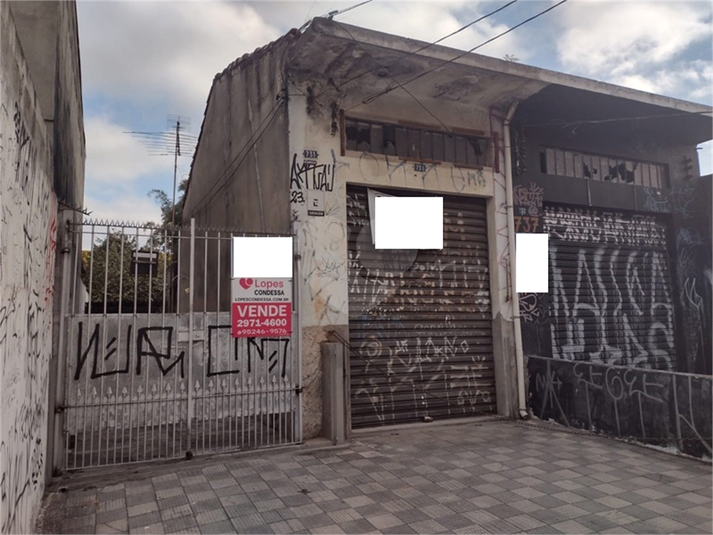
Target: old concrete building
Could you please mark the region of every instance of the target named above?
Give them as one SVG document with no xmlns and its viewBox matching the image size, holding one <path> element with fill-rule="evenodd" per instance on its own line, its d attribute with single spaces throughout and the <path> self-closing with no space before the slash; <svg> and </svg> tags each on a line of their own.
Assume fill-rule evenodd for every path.
<svg viewBox="0 0 713 535">
<path fill-rule="evenodd" d="M 578 370 L 554 376 L 548 362 L 600 365 L 621 374 L 620 370 L 659 370 L 668 386 L 675 371 L 710 374 L 710 246 L 710 179 L 699 178 L 696 145 L 712 137 L 709 107 L 375 32 L 318 18 L 302 33 L 295 31 L 237 60 L 216 76 L 210 93 L 184 205 L 184 223 L 261 233 L 293 233 L 299 253 L 294 278 L 298 324 L 291 335 L 302 362 L 303 437 L 347 435 L 352 428 L 485 414 L 556 417 L 564 423 L 646 438 L 647 427 L 633 428 L 643 409 L 627 403 L 626 425 L 608 420 L 621 396 L 603 406 L 580 388 Z M 379 195 L 438 195 L 444 198 L 444 250 L 386 251 L 373 248 L 371 199 Z M 515 232 L 547 232 L 550 236 L 550 294 L 517 295 L 513 286 Z M 682 442 L 686 433 L 676 416 L 655 434 Z M 642 388 L 646 412 L 675 401 Z M 633 400 L 630 378 L 646 385 L 655 379 L 633 374 L 616 378 Z M 227 285 L 220 302 L 208 296 L 204 301 L 211 310 L 230 310 Z M 711 378 L 697 376 L 694 382 L 674 381 L 686 396 Z M 220 266 L 206 264 L 209 273 L 230 270 L 227 250 Z M 346 354 L 346 380 L 338 371 L 340 354 Z M 606 388 L 592 379 L 594 394 Z M 552 408 L 569 403 L 554 415 Z"/>
<path fill-rule="evenodd" d="M 64 240 L 65 222 L 82 216 L 72 209 L 81 206 L 83 197 L 85 151 L 76 9 L 75 2 L 1 2 L 0 7 L 0 313 L 0 463 L 2 492 L 0 527 L 2 533 L 31 533 L 46 482 L 52 473 L 56 451 L 55 406 L 56 379 L 62 367 L 57 360 L 56 343 L 61 294 L 74 291 L 62 269 L 62 257 L 79 253 L 79 248 Z"/>
</svg>

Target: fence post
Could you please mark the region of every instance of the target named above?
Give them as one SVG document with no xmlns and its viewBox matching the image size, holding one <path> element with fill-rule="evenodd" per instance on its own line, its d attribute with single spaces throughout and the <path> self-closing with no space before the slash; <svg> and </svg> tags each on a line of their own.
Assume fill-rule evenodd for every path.
<svg viewBox="0 0 713 535">
<path fill-rule="evenodd" d="M 189 320 L 188 333 L 188 398 L 188 420 L 187 424 L 188 432 L 188 452 L 191 451 L 193 440 L 193 430 L 194 402 L 192 394 L 193 388 L 193 322 L 194 300 L 195 254 L 195 219 L 191 217 L 190 233 L 189 286 L 189 307 L 188 316 Z"/>
</svg>

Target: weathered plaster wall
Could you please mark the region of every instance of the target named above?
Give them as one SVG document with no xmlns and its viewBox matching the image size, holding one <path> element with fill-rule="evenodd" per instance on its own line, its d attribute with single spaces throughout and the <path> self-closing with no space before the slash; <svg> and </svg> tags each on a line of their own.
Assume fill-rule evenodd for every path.
<svg viewBox="0 0 713 535">
<path fill-rule="evenodd" d="M 505 183 L 503 168 L 504 150 L 500 144 L 498 173 L 493 168 L 475 169 L 459 168 L 447 163 L 419 165 L 393 157 L 363 152 L 347 151 L 342 155 L 337 111 L 341 105 L 349 110 L 351 102 L 347 99 L 339 103 L 317 102 L 298 93 L 309 94 L 310 88 L 304 85 L 291 92 L 289 113 L 290 135 L 290 200 L 292 217 L 297 233 L 301 255 L 299 279 L 301 292 L 300 315 L 303 337 L 301 344 L 305 385 L 305 437 L 319 434 L 321 424 L 321 355 L 319 342 L 326 340 L 330 329 L 348 333 L 348 274 L 346 189 L 348 183 L 378 188 L 424 191 L 443 194 L 485 197 L 489 199 L 488 219 L 490 247 L 491 287 L 496 355 L 496 377 L 499 389 L 498 410 L 505 415 L 512 412 L 514 365 L 512 346 L 512 305 L 510 300 Z M 387 122 L 405 120 L 440 128 L 429 115 L 388 96 L 357 115 Z M 469 110 L 466 114 L 456 106 L 443 106 L 438 115 L 458 127 L 487 132 L 496 131 L 502 140 L 501 118 L 486 111 Z M 321 203 L 324 216 L 308 214 L 316 202 Z"/>
<path fill-rule="evenodd" d="M 289 174 L 287 136 L 287 97 L 283 72 L 284 50 L 292 38 L 292 33 L 255 52 L 250 58 L 242 57 L 215 77 L 208 100 L 199 142 L 193 162 L 188 190 L 186 194 L 183 214 L 184 224 L 194 217 L 198 226 L 205 226 L 273 232 L 289 232 L 288 186 L 283 178 Z"/>
<path fill-rule="evenodd" d="M 0 160 L 0 406 L 0 532 L 29 533 L 44 489 L 45 450 L 47 443 L 48 365 L 52 349 L 52 315 L 57 203 L 53 192 L 50 143 L 40 107 L 7 3 L 1 2 L 0 8 Z"/>
</svg>

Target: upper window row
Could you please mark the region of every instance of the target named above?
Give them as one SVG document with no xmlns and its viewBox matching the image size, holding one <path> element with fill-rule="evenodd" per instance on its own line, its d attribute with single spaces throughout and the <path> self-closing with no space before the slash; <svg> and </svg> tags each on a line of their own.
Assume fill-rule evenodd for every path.
<svg viewBox="0 0 713 535">
<path fill-rule="evenodd" d="M 667 167 L 664 165 L 582 153 L 552 148 L 544 148 L 540 154 L 540 165 L 542 173 L 569 177 L 624 183 L 661 189 L 668 187 L 668 178 Z"/>
<path fill-rule="evenodd" d="M 347 118 L 345 124 L 346 149 L 396 156 L 405 159 L 430 162 L 447 162 L 466 167 L 483 167 L 489 165 L 489 138 L 471 135 L 454 134 L 436 131 L 373 122 L 359 121 Z"/>
</svg>

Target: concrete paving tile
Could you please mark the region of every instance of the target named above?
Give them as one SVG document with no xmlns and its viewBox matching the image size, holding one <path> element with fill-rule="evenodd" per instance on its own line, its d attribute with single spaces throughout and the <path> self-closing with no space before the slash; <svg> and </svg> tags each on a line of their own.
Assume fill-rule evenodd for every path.
<svg viewBox="0 0 713 535">
<path fill-rule="evenodd" d="M 181 505 L 185 505 L 189 503 L 188 497 L 182 493 L 181 495 L 173 496 L 169 498 L 165 499 L 159 499 L 157 503 L 160 511 L 161 510 L 168 508 L 176 507 Z"/>
<path fill-rule="evenodd" d="M 351 521 L 356 520 L 364 518 L 357 512 L 353 509 L 349 508 L 345 509 L 332 511 L 326 514 L 336 523 L 340 524 Z"/>
<path fill-rule="evenodd" d="M 217 499 L 216 494 L 211 490 L 203 490 L 205 491 L 193 492 L 187 492 L 186 496 L 190 503 L 195 503 Z"/>
<path fill-rule="evenodd" d="M 438 523 L 442 525 L 447 528 L 449 532 L 472 525 L 472 521 L 463 515 L 461 514 L 453 514 L 448 516 L 444 516 L 437 519 Z"/>
<path fill-rule="evenodd" d="M 224 508 L 218 498 L 214 498 L 214 499 L 197 502 L 190 502 L 191 507 L 195 514 L 197 514 L 214 510 L 218 510 Z M 254 509 L 252 505 L 247 504 L 243 507 L 249 507 Z"/>
<path fill-rule="evenodd" d="M 632 505 L 631 502 L 626 501 L 621 499 L 614 496 L 606 496 L 601 498 L 596 498 L 595 501 L 600 503 L 610 508 L 620 508 Z"/>
<path fill-rule="evenodd" d="M 702 506 L 698 506 L 687 508 L 686 511 L 696 515 L 701 516 L 706 519 L 710 521 L 713 515 L 713 508 L 704 505 Z"/>
<path fill-rule="evenodd" d="M 701 530 L 700 533 L 704 533 L 706 534 L 713 533 L 713 523 L 710 521 L 702 523 L 695 527 L 700 530 Z"/>
<path fill-rule="evenodd" d="M 242 516 L 230 518 L 230 521 L 238 533 L 242 533 L 245 529 L 257 526 L 264 525 L 264 518 L 259 514 L 255 513 Z"/>
<path fill-rule="evenodd" d="M 688 526 L 696 526 L 710 520 L 702 516 L 692 513 L 687 510 L 680 510 L 678 511 L 673 511 L 665 514 L 664 516 L 671 519 L 685 524 Z"/>
<path fill-rule="evenodd" d="M 119 508 L 110 511 L 100 512 L 96 514 L 96 520 L 98 524 L 107 524 L 115 521 L 122 520 L 126 520 L 128 517 L 128 513 L 127 509 L 123 508 Z"/>
<path fill-rule="evenodd" d="M 165 534 L 164 527 L 161 523 L 150 524 L 152 525 L 141 526 L 134 528 L 130 528 L 129 534 L 133 535 L 161 535 Z"/>
<path fill-rule="evenodd" d="M 315 504 L 311 503 L 308 504 L 290 508 L 294 514 L 296 518 L 301 518 L 318 514 L 322 514 L 322 510 Z"/>
<path fill-rule="evenodd" d="M 522 513 L 529 513 L 533 511 L 538 510 L 541 508 L 539 505 L 534 503 L 529 500 L 519 500 L 521 501 L 512 502 L 508 504 Z"/>
<path fill-rule="evenodd" d="M 128 525 L 131 530 L 136 528 L 148 526 L 153 525 L 159 523 L 161 519 L 158 511 L 148 513 L 128 518 Z"/>
<path fill-rule="evenodd" d="M 713 502 L 710 497 L 694 492 L 684 492 L 684 493 L 677 495 L 677 497 L 690 502 L 696 505 L 701 505 L 705 504 L 710 506 Z"/>
<path fill-rule="evenodd" d="M 616 526 L 616 524 L 608 519 L 603 517 L 598 514 L 592 514 L 587 516 L 581 517 L 576 520 L 579 523 L 583 525 L 587 528 L 597 533 Z"/>
<path fill-rule="evenodd" d="M 391 513 L 408 510 L 413 507 L 411 504 L 401 498 L 389 501 L 382 503 L 382 505 L 385 509 Z"/>
<path fill-rule="evenodd" d="M 475 510 L 466 512 L 462 515 L 477 524 L 484 524 L 488 522 L 492 522 L 498 520 L 498 517 L 484 510 Z"/>
<path fill-rule="evenodd" d="M 513 492 L 520 497 L 521 500 L 523 498 L 528 499 L 540 497 L 545 495 L 545 493 L 535 489 L 528 487 L 520 488 L 513 490 Z"/>
<path fill-rule="evenodd" d="M 677 531 L 687 526 L 683 522 L 679 522 L 670 518 L 663 516 L 659 516 L 646 520 L 647 523 L 653 526 L 659 531 L 667 533 L 672 533 Z"/>
<path fill-rule="evenodd" d="M 564 505 L 567 503 L 554 497 L 549 495 L 544 495 L 537 497 L 529 497 L 528 499 L 533 502 L 538 504 L 546 508 L 552 508 Z"/>
<path fill-rule="evenodd" d="M 644 502 L 639 505 L 656 513 L 659 515 L 666 514 L 677 510 L 676 508 L 672 507 L 661 501 L 652 500 L 648 502 Z"/>
<path fill-rule="evenodd" d="M 140 505 L 148 502 L 152 502 L 156 501 L 155 491 L 146 492 L 139 494 L 127 493 L 126 500 L 127 506 L 131 506 Z"/>
<path fill-rule="evenodd" d="M 174 518 L 163 521 L 164 529 L 167 533 L 172 533 L 183 530 L 190 529 L 198 530 L 198 525 L 195 520 L 194 516 L 183 516 Z"/>
<path fill-rule="evenodd" d="M 485 522 L 482 526 L 491 533 L 504 534 L 512 534 L 520 532 L 520 528 L 512 524 L 505 520 L 499 519 L 498 520 L 486 523 Z"/>
<path fill-rule="evenodd" d="M 536 528 L 544 525 L 542 522 L 529 515 L 525 514 L 518 514 L 507 518 L 507 521 L 514 525 L 518 527 L 522 530 L 526 532 L 533 528 Z"/>
<path fill-rule="evenodd" d="M 214 509 L 208 511 L 204 511 L 195 515 L 195 519 L 199 526 L 220 522 L 227 520 L 228 516 L 222 507 Z"/>
<path fill-rule="evenodd" d="M 274 498 L 276 499 L 261 501 L 253 501 L 253 505 L 254 505 L 258 512 L 264 512 L 282 508 L 286 507 L 283 501 L 278 498 Z"/>
<path fill-rule="evenodd" d="M 448 529 L 433 519 L 428 519 L 430 520 L 426 520 L 408 524 L 419 534 L 427 534 L 444 533 L 448 531 Z"/>
<path fill-rule="evenodd" d="M 128 528 L 124 529 L 117 529 L 108 524 L 99 524 L 94 528 L 93 533 L 98 534 L 120 534 L 129 533 Z"/>
<path fill-rule="evenodd" d="M 603 511 L 595 514 L 601 517 L 605 518 L 610 521 L 617 525 L 622 525 L 631 523 L 639 520 L 635 517 L 619 510 L 609 510 L 607 511 Z"/>
<path fill-rule="evenodd" d="M 317 528 L 326 526 L 334 524 L 334 520 L 326 513 L 320 513 L 314 515 L 299 517 L 300 520 L 307 530 L 312 530 L 313 528 Z"/>
<path fill-rule="evenodd" d="M 150 501 L 145 503 L 128 507 L 128 515 L 130 518 L 136 516 L 158 511 L 158 503 L 154 501 Z"/>
<path fill-rule="evenodd" d="M 550 526 L 562 533 L 583 534 L 594 533 L 594 531 L 580 523 L 574 520 L 566 520 L 566 521 L 555 523 Z M 528 529 L 528 533 L 530 532 Z"/>
<path fill-rule="evenodd" d="M 326 535 L 337 534 L 344 534 L 345 532 L 337 525 L 332 524 L 332 525 L 322 527 L 312 528 L 310 529 L 310 533 L 315 534 L 322 534 Z"/>
<path fill-rule="evenodd" d="M 194 514 L 189 504 L 185 504 L 179 506 L 160 510 L 161 517 L 164 522 L 170 520 L 186 516 L 191 516 Z"/>
<path fill-rule="evenodd" d="M 292 529 L 286 521 L 279 521 L 281 522 L 270 523 L 269 526 L 273 533 L 282 534 L 288 534 L 293 533 Z"/>
<path fill-rule="evenodd" d="M 484 496 L 479 496 L 475 498 L 468 499 L 474 505 L 479 508 L 483 508 L 490 507 L 503 503 L 491 496 L 482 495 Z"/>
<path fill-rule="evenodd" d="M 405 535 L 409 534 L 410 535 L 416 534 L 416 531 L 412 527 L 407 524 L 401 524 L 388 528 L 384 528 L 379 530 L 382 534 Z"/>
<path fill-rule="evenodd" d="M 230 521 L 224 520 L 225 521 L 215 522 L 215 523 L 199 525 L 200 532 L 203 534 L 228 534 L 234 532 L 234 528 Z"/>
<path fill-rule="evenodd" d="M 341 529 L 348 534 L 358 534 L 367 533 L 372 531 L 376 529 L 372 524 L 365 519 L 359 519 L 350 521 L 340 524 Z"/>
</svg>

